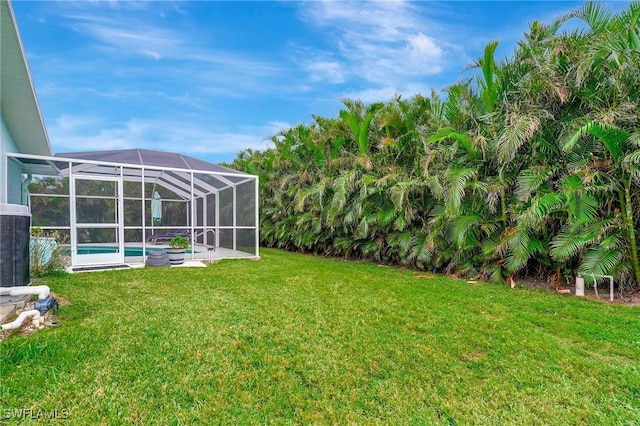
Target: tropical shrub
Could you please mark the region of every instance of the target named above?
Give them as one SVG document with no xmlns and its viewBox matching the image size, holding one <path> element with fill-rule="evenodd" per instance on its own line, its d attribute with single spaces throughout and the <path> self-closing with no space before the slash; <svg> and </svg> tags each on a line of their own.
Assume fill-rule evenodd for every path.
<svg viewBox="0 0 640 426">
<path fill-rule="evenodd" d="M 29 268 L 31 277 L 41 277 L 51 273 L 63 271 L 69 263 L 69 257 L 66 238 L 56 231 L 45 232 L 42 228 L 36 227 L 31 227 L 30 252 L 30 261 Z"/>
<path fill-rule="evenodd" d="M 232 166 L 260 175 L 261 236 L 263 245 L 320 254 L 372 260 L 500 281 L 517 275 L 560 276 L 568 270 L 587 275 L 614 275 L 625 289 L 640 283 L 636 229 L 640 224 L 640 52 L 640 3 L 636 1 L 615 15 L 598 3 L 586 4 L 548 24 L 533 22 L 510 58 L 498 62 L 493 58 L 498 42 L 489 42 L 480 58 L 468 68 L 478 71 L 475 78 L 467 78 L 447 88 L 442 98 L 435 92 L 368 105 L 356 100 L 343 100 L 345 108 L 334 118 L 313 116 L 313 122 L 288 129 L 273 137 L 273 149 L 240 152 Z M 582 21 L 582 30 L 563 31 L 565 22 L 576 19 Z"/>
</svg>

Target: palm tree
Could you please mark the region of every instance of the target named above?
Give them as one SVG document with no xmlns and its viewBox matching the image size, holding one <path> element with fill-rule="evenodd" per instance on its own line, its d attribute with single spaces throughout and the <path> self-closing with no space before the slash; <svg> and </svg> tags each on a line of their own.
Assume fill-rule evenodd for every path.
<svg viewBox="0 0 640 426">
<path fill-rule="evenodd" d="M 470 67 L 479 69 L 475 79 L 464 79 L 448 88 L 442 100 L 436 92 L 367 105 L 358 100 L 343 100 L 345 108 L 334 118 L 314 116 L 312 125 L 301 124 L 272 137 L 274 148 L 262 151 L 246 151 L 238 156 L 236 166 L 260 175 L 261 233 L 265 244 L 303 251 L 371 259 L 469 275 L 478 274 L 501 282 L 505 276 L 534 273 L 548 274 L 553 270 L 576 269 L 584 273 L 615 275 L 622 281 L 640 283 L 636 235 L 640 219 L 634 206 L 640 205 L 640 133 L 639 129 L 640 91 L 640 3 L 634 0 L 625 11 L 614 14 L 596 3 L 589 3 L 547 25 L 534 21 L 511 58 L 498 62 L 494 59 L 498 41 L 488 43 L 481 57 Z M 580 19 L 588 25 L 585 31 L 560 32 L 569 19 Z"/>
</svg>

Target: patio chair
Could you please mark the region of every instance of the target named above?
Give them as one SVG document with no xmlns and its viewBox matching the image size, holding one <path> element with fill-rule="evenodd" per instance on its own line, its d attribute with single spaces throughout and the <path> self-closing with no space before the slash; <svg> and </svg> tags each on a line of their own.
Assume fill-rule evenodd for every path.
<svg viewBox="0 0 640 426">
<path fill-rule="evenodd" d="M 189 241 L 191 237 L 191 233 L 190 229 L 179 229 L 178 231 L 172 232 L 154 234 L 147 236 L 147 242 L 152 244 L 156 244 L 161 241 L 169 241 L 175 237 L 182 237 L 187 238 Z"/>
</svg>

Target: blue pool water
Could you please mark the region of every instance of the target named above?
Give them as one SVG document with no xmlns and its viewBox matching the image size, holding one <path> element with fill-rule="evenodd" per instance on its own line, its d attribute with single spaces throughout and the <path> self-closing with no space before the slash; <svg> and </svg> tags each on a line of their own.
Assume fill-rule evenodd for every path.
<svg viewBox="0 0 640 426">
<path fill-rule="evenodd" d="M 117 251 L 117 247 L 109 246 L 82 246 L 78 248 L 78 254 L 103 254 L 114 253 Z M 142 247 L 125 247 L 125 257 L 143 256 L 143 252 Z M 153 251 L 163 251 L 163 248 L 146 248 L 146 255 Z M 187 250 L 186 253 L 191 253 L 191 250 Z"/>
</svg>

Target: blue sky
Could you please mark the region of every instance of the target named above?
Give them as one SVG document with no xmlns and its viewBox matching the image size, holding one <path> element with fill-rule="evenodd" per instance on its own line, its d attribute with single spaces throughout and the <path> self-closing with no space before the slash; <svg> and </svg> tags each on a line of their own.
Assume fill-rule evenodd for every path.
<svg viewBox="0 0 640 426">
<path fill-rule="evenodd" d="M 177 152 L 214 162 L 231 161 L 242 148 L 265 149 L 269 138 L 281 129 L 312 120 L 312 115 L 336 117 L 342 105 L 339 99 L 358 98 L 366 102 L 390 100 L 397 93 L 406 97 L 441 89 L 461 78 L 475 76 L 475 71 L 461 71 L 481 55 L 486 42 L 500 39 L 499 56 L 509 56 L 532 20 L 548 21 L 579 6 L 581 2 L 454 2 L 256 1 L 252 2 L 182 1 L 13 1 L 13 6 L 52 146 L 55 153 L 96 150 L 140 148 Z M 626 3 L 619 2 L 613 8 L 625 7 Z"/>
</svg>

